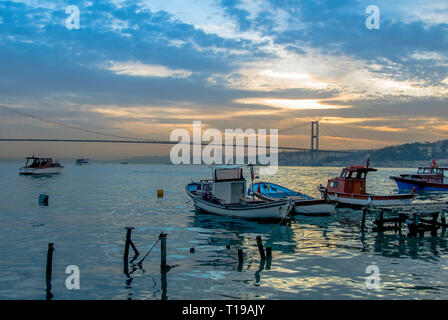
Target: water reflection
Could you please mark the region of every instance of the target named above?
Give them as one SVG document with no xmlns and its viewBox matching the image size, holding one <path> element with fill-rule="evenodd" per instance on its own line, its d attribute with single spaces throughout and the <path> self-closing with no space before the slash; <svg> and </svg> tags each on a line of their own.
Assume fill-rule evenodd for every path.
<svg viewBox="0 0 448 320">
<path fill-rule="evenodd" d="M 198 229 L 198 235 L 197 240 L 203 243 L 205 240 L 207 245 L 215 246 L 221 248 L 226 246 L 235 247 L 247 247 L 249 241 L 253 242 L 250 246 L 255 244 L 255 235 L 262 235 L 265 246 L 271 246 L 273 250 L 279 251 L 286 254 L 291 252 L 290 244 L 294 242 L 294 236 L 292 227 L 290 222 L 283 224 L 264 223 L 260 221 L 247 221 L 243 219 L 234 218 L 219 216 L 196 211 L 190 226 Z"/>
</svg>

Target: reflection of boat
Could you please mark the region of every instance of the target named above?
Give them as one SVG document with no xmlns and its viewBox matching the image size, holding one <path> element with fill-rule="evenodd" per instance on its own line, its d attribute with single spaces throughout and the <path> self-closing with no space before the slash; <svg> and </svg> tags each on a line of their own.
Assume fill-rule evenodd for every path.
<svg viewBox="0 0 448 320">
<path fill-rule="evenodd" d="M 409 190 L 416 189 L 414 190 L 435 191 L 448 191 L 448 168 L 443 168 L 438 166 L 433 159 L 433 165 L 430 167 L 419 167 L 416 174 L 402 174 L 399 176 L 391 176 L 390 179 L 393 179 L 397 184 L 399 190 Z"/>
<path fill-rule="evenodd" d="M 269 200 L 275 200 L 287 198 L 293 200 L 294 210 L 297 214 L 311 215 L 315 215 L 331 214 L 336 212 L 333 204 L 331 204 L 324 199 L 316 199 L 304 194 L 273 183 L 261 182 L 253 183 L 254 193 L 258 198 Z M 248 189 L 248 194 L 252 195 L 252 190 Z"/>
<path fill-rule="evenodd" d="M 354 206 L 364 206 L 369 205 L 373 206 L 380 205 L 398 205 L 410 203 L 415 196 L 413 192 L 406 194 L 384 195 L 375 195 L 366 193 L 366 177 L 368 172 L 377 171 L 377 169 L 361 166 L 352 166 L 343 168 L 340 176 L 328 180 L 327 188 L 321 185 L 317 188 L 321 193 L 323 199 L 327 199 L 335 202 L 339 204 Z"/>
<path fill-rule="evenodd" d="M 31 156 L 33 157 L 27 157 L 25 166 L 19 169 L 19 173 L 25 175 L 51 174 L 58 174 L 62 172 L 63 166 L 59 162 L 55 161 L 51 158 L 42 158 Z"/>
<path fill-rule="evenodd" d="M 268 201 L 247 197 L 246 192 L 246 181 L 243 176 L 242 166 L 222 166 L 213 168 L 213 180 L 202 180 L 198 182 L 192 182 L 186 186 L 186 191 L 194 203 L 195 207 L 214 214 L 251 219 L 285 219 L 292 207 L 289 200 L 285 199 L 272 201 Z"/>
<path fill-rule="evenodd" d="M 80 158 L 76 160 L 76 165 L 82 165 L 87 164 L 89 163 L 89 159 Z"/>
</svg>

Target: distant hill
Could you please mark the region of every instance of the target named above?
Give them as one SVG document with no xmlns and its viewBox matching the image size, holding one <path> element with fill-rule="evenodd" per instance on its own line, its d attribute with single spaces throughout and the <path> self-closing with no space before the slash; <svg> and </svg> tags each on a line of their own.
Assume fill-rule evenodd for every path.
<svg viewBox="0 0 448 320">
<path fill-rule="evenodd" d="M 127 162 L 131 164 L 171 164 L 171 161 L 169 156 L 138 156 L 140 157 L 135 157 L 131 158 L 123 159 L 119 161 L 115 161 L 115 162 L 119 162 L 123 161 Z"/>
<path fill-rule="evenodd" d="M 415 143 L 411 143 L 395 146 L 391 146 L 380 149 L 364 150 L 357 151 L 348 155 L 347 154 L 327 156 L 322 153 L 318 162 L 312 162 L 308 152 L 306 155 L 302 152 L 279 152 L 279 165 L 311 165 L 330 166 L 334 165 L 341 166 L 353 164 L 364 164 L 368 154 L 370 157 L 370 162 L 372 166 L 398 167 L 415 167 L 421 165 L 429 165 L 432 159 L 436 160 L 439 165 L 448 165 L 448 139 L 435 142 Z"/>
</svg>

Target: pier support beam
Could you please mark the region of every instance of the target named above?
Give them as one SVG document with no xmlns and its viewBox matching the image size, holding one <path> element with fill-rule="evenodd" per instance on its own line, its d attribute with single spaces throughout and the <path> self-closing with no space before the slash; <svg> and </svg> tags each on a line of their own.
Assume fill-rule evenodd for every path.
<svg viewBox="0 0 448 320">
<path fill-rule="evenodd" d="M 48 243 L 47 259 L 46 268 L 46 300 L 50 300 L 53 298 L 53 294 L 51 292 L 52 284 L 51 286 L 52 276 L 52 270 L 53 252 L 54 250 L 53 243 Z"/>
<path fill-rule="evenodd" d="M 166 244 L 167 234 L 166 234 L 162 232 L 159 236 L 159 239 L 161 243 L 161 266 L 160 264 L 161 270 L 162 272 L 167 270 L 168 269 L 166 256 L 167 252 L 167 246 Z"/>
<path fill-rule="evenodd" d="M 257 242 L 258 250 L 259 248 L 260 258 L 263 260 L 267 259 L 266 258 L 262 242 L 261 237 L 262 236 L 257 236 L 256 238 Z"/>
</svg>

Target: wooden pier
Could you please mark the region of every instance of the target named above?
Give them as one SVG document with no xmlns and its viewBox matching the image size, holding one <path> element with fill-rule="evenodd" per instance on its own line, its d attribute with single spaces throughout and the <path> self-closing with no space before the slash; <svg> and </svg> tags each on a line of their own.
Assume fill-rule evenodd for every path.
<svg viewBox="0 0 448 320">
<path fill-rule="evenodd" d="M 439 202 L 423 203 L 424 202 L 400 206 L 383 206 L 369 207 L 364 209 L 362 219 L 361 228 L 365 229 L 365 223 L 366 215 L 370 214 L 374 216 L 374 226 L 371 231 L 380 233 L 391 230 L 401 235 L 403 225 L 408 227 L 408 236 L 424 236 L 425 232 L 430 232 L 431 236 L 436 236 L 439 228 L 444 228 L 448 227 L 446 223 L 446 215 L 448 212 L 448 202 Z"/>
</svg>

